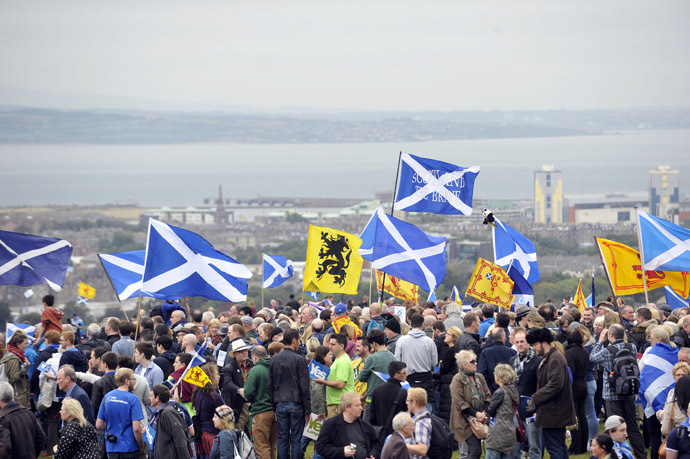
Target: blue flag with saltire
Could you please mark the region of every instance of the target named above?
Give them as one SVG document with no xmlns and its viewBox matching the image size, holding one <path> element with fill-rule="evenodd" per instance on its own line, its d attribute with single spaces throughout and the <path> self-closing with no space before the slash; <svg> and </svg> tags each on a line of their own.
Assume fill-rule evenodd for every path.
<svg viewBox="0 0 690 459">
<path fill-rule="evenodd" d="M 587 306 L 590 307 L 592 307 L 592 294 L 591 294 L 585 298 Z"/>
<path fill-rule="evenodd" d="M 402 154 L 398 174 L 398 184 L 395 195 L 395 209 L 410 212 L 427 212 L 439 214 L 455 214 L 470 215 L 472 211 L 473 189 L 475 180 L 480 170 L 479 166 L 467 168 L 436 160 L 424 158 L 407 154 Z"/>
<path fill-rule="evenodd" d="M 294 269 L 292 261 L 282 256 L 263 254 L 263 288 L 265 289 L 277 287 L 283 283 L 294 275 Z"/>
<path fill-rule="evenodd" d="M 530 285 L 538 281 L 540 277 L 535 246 L 529 239 L 497 218 L 496 217 L 493 229 L 494 263 L 505 269 L 512 263 L 521 275 L 527 280 Z"/>
<path fill-rule="evenodd" d="M 390 275 L 417 285 L 424 290 L 429 291 L 435 290 L 442 281 L 446 273 L 446 238 L 429 236 L 421 229 L 411 224 L 385 214 L 379 206 L 368 222 L 361 235 L 362 243 L 359 252 L 362 257 L 372 262 L 372 267 Z"/>
<path fill-rule="evenodd" d="M 638 220 L 640 236 L 641 253 L 644 263 L 645 270 L 652 271 L 666 271 L 685 272 L 690 271 L 690 229 L 679 226 L 638 209 Z"/>
<path fill-rule="evenodd" d="M 665 292 L 665 296 L 666 302 L 672 309 L 675 309 L 689 306 L 689 298 L 683 298 L 677 293 L 669 286 L 664 287 Z"/>
<path fill-rule="evenodd" d="M 437 300 L 436 293 L 435 295 L 435 290 L 432 290 L 429 295 L 427 302 L 431 302 L 435 303 Z"/>
<path fill-rule="evenodd" d="M 104 269 L 109 278 L 114 289 L 120 301 L 140 296 L 146 250 L 139 250 L 137 251 L 123 252 L 107 254 L 98 254 Z M 169 296 L 147 293 L 142 293 L 143 296 L 161 299 L 176 299 L 180 297 Z"/>
<path fill-rule="evenodd" d="M 318 301 L 319 293 L 320 292 L 309 291 L 304 292 L 309 296 L 315 301 Z"/>
<path fill-rule="evenodd" d="M 148 232 L 142 291 L 153 294 L 169 295 L 178 298 L 189 296 L 200 296 L 212 300 L 237 302 L 246 300 L 247 282 L 252 275 L 247 267 L 217 250 L 200 235 L 150 218 Z"/>
<path fill-rule="evenodd" d="M 640 385 L 639 392 L 640 398 L 646 417 L 652 417 L 656 411 L 664 408 L 668 393 L 675 385 L 675 381 L 672 373 L 673 367 L 678 361 L 678 348 L 662 343 L 656 343 L 642 358 L 640 364 L 643 365 L 640 375 Z"/>
<path fill-rule="evenodd" d="M 463 302 L 463 299 L 460 294 L 456 286 L 453 286 L 453 288 L 451 294 L 451 300 L 461 306 Z"/>
<path fill-rule="evenodd" d="M 211 338 L 207 338 L 200 346 L 199 349 L 195 351 L 189 364 L 188 363 L 188 368 L 192 368 L 204 364 L 206 361 L 204 357 L 206 352 L 207 345 Z"/>
<path fill-rule="evenodd" d="M 35 327 L 31 325 L 20 323 L 9 323 L 9 321 L 6 325 L 6 341 L 9 342 L 10 338 L 15 332 L 19 330 L 25 333 L 32 340 L 35 334 Z"/>
<path fill-rule="evenodd" d="M 506 272 L 514 283 L 512 293 L 515 299 L 513 305 L 516 311 L 518 307 L 526 306 L 535 307 L 533 289 L 514 264 L 511 264 Z"/>
<path fill-rule="evenodd" d="M 72 245 L 65 240 L 5 231 L 0 231 L 0 285 L 31 286 L 42 283 L 47 283 L 52 290 L 61 291 L 72 252 Z"/>
</svg>

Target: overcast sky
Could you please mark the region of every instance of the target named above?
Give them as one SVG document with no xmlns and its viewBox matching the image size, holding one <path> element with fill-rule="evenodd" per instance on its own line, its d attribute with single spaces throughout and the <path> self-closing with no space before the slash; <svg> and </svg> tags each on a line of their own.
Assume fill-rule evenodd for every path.
<svg viewBox="0 0 690 459">
<path fill-rule="evenodd" d="M 690 107 L 690 0 L 561 1 L 553 0 L 439 1 L 233 0 L 213 1 L 40 1 L 2 0 L 0 8 L 0 85 L 29 89 L 128 97 L 187 103 L 205 103 L 272 108 L 288 106 L 396 110 L 583 109 L 587 108 Z"/>
</svg>

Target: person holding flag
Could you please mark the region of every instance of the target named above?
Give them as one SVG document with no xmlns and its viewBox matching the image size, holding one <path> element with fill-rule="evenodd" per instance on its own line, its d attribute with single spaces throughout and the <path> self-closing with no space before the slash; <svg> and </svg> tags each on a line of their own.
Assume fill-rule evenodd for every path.
<svg viewBox="0 0 690 459">
<path fill-rule="evenodd" d="M 201 427 L 201 442 L 197 444 L 199 459 L 209 459 L 214 440 L 220 431 L 215 425 L 213 420 L 216 409 L 224 406 L 224 402 L 218 391 L 218 385 L 220 381 L 220 376 L 217 365 L 209 362 L 204 364 L 199 367 L 195 366 L 191 362 L 187 370 L 184 380 L 198 386 L 193 395 L 193 402 Z"/>
</svg>

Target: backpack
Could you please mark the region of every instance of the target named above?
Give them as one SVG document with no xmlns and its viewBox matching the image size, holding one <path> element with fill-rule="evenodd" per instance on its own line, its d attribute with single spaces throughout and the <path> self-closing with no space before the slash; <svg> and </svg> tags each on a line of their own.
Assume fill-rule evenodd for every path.
<svg viewBox="0 0 690 459">
<path fill-rule="evenodd" d="M 251 441 L 245 432 L 238 430 L 234 430 L 233 433 L 235 436 L 235 447 L 239 456 L 243 459 L 256 459 L 254 447 Z"/>
<path fill-rule="evenodd" d="M 640 373 L 636 355 L 631 344 L 627 343 L 621 348 L 611 345 L 606 348 L 613 356 L 612 364 L 608 378 L 609 382 L 609 386 L 616 396 L 632 396 L 637 394 L 639 390 L 640 380 L 639 382 Z"/>
<path fill-rule="evenodd" d="M 450 459 L 457 444 L 453 434 L 445 420 L 428 412 L 427 417 L 431 418 L 431 436 L 429 448 L 426 455 L 430 458 L 439 459 Z"/>
<path fill-rule="evenodd" d="M 370 320 L 366 329 L 365 334 L 366 335 L 368 336 L 371 331 L 374 330 L 379 330 L 383 332 L 384 331 L 385 323 L 386 323 L 385 319 L 380 316 L 371 319 Z"/>
</svg>

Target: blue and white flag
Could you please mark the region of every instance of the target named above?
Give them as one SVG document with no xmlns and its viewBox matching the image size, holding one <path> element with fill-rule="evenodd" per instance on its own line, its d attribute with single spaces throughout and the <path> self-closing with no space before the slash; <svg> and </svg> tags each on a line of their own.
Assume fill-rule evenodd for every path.
<svg viewBox="0 0 690 459">
<path fill-rule="evenodd" d="M 472 211 L 472 203 L 474 182 L 480 170 L 479 166 L 467 168 L 436 160 L 419 157 L 407 154 L 402 154 L 398 174 L 398 184 L 395 195 L 395 209 L 411 212 L 427 212 L 441 214 L 457 214 L 470 215 Z"/>
<path fill-rule="evenodd" d="M 664 287 L 666 303 L 673 309 L 681 308 L 689 306 L 689 298 L 683 298 L 678 294 L 669 286 Z"/>
<path fill-rule="evenodd" d="M 507 271 L 508 276 L 514 281 L 514 286 L 512 292 L 514 299 L 515 311 L 519 307 L 526 306 L 535 307 L 534 298 L 534 293 L 532 288 L 525 278 L 521 274 L 515 265 L 511 264 Z"/>
<path fill-rule="evenodd" d="M 454 285 L 452 290 L 450 300 L 462 306 L 463 300 L 456 286 Z"/>
<path fill-rule="evenodd" d="M 30 337 L 30 340 L 33 340 L 35 331 L 35 327 L 31 325 L 20 323 L 9 323 L 9 321 L 6 325 L 6 342 L 8 342 L 13 334 L 18 330 L 23 331 L 26 335 Z"/>
<path fill-rule="evenodd" d="M 667 221 L 653 216 L 643 211 L 638 209 L 638 220 L 640 236 L 641 253 L 643 257 L 645 271 L 664 271 L 685 272 L 690 271 L 690 230 Z"/>
<path fill-rule="evenodd" d="M 195 351 L 190 362 L 187 367 L 189 369 L 204 364 L 206 361 L 204 357 L 205 355 L 207 346 L 211 338 L 207 338 L 200 346 L 199 349 Z"/>
<path fill-rule="evenodd" d="M 292 261 L 282 256 L 263 254 L 263 288 L 265 289 L 277 287 L 293 276 L 294 272 Z"/>
<path fill-rule="evenodd" d="M 427 302 L 431 302 L 435 303 L 437 300 L 436 293 L 435 295 L 435 290 L 432 290 L 429 295 Z"/>
<path fill-rule="evenodd" d="M 7 285 L 31 286 L 42 283 L 47 283 L 52 290 L 61 291 L 64 283 L 66 273 L 72 253 L 72 247 L 70 243 L 64 240 L 37 236 L 5 231 L 0 231 L 0 285 Z"/>
<path fill-rule="evenodd" d="M 144 272 L 145 250 L 105 254 L 98 254 L 104 269 L 110 280 L 120 301 L 139 296 L 142 282 L 142 277 Z M 143 296 L 161 299 L 178 299 L 179 297 L 170 296 L 147 293 L 142 293 Z"/>
<path fill-rule="evenodd" d="M 359 252 L 362 257 L 372 262 L 372 267 L 385 273 L 417 285 L 424 290 L 429 291 L 435 290 L 441 283 L 446 273 L 446 238 L 429 236 L 420 228 L 385 214 L 380 206 L 374 213 L 361 234 L 362 243 Z"/>
<path fill-rule="evenodd" d="M 592 294 L 591 294 L 585 298 L 586 303 L 588 307 L 592 307 Z"/>
<path fill-rule="evenodd" d="M 320 363 L 315 360 L 311 360 L 309 367 L 309 375 L 311 379 L 321 379 L 326 380 L 330 373 L 330 368 L 327 366 Z"/>
<path fill-rule="evenodd" d="M 530 240 L 520 233 L 503 222 L 496 218 L 493 230 L 494 259 L 496 264 L 505 269 L 512 264 L 528 282 L 531 285 L 538 281 L 540 277 L 535 246 Z"/>
<path fill-rule="evenodd" d="M 668 393 L 675 385 L 675 381 L 672 374 L 673 367 L 678 361 L 678 348 L 673 348 L 666 344 L 662 343 L 658 343 L 651 348 L 641 359 L 644 366 L 640 373 L 640 386 L 639 390 L 640 398 L 646 417 L 651 417 L 657 411 L 664 408 Z"/>
<path fill-rule="evenodd" d="M 309 296 L 315 301 L 318 301 L 319 293 L 320 292 L 309 291 L 304 292 Z"/>
<path fill-rule="evenodd" d="M 389 374 L 381 372 L 375 371 L 373 371 L 374 374 L 380 378 L 385 382 L 389 380 L 390 376 Z M 405 389 L 406 390 L 410 389 L 411 386 L 410 386 L 409 382 L 405 381 L 400 384 L 401 388 Z"/>
<path fill-rule="evenodd" d="M 151 218 L 149 224 L 142 291 L 153 294 L 167 295 L 176 298 L 188 296 L 201 296 L 212 300 L 237 302 L 246 300 L 247 281 L 252 275 L 249 269 L 232 258 L 215 249 L 210 243 L 196 233 L 163 223 Z"/>
</svg>

